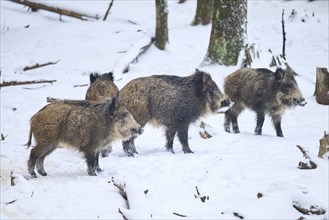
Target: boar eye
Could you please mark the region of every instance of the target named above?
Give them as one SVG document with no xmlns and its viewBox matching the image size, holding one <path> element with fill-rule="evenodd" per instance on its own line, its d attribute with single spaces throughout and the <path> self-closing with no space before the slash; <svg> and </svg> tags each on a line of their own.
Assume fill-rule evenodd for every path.
<svg viewBox="0 0 329 220">
<path fill-rule="evenodd" d="M 121 112 L 119 115 L 119 117 L 124 118 L 128 116 L 128 113 L 126 112 Z"/>
</svg>

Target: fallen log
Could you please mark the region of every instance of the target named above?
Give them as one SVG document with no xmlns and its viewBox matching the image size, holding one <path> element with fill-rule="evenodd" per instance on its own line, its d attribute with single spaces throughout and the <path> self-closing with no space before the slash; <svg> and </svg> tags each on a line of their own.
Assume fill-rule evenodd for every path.
<svg viewBox="0 0 329 220">
<path fill-rule="evenodd" d="M 50 62 L 42 64 L 35 63 L 37 64 L 30 66 L 28 66 L 24 67 L 23 71 L 26 71 L 42 67 L 49 65 L 53 65 L 58 63 L 60 60 L 59 60 L 55 62 Z"/>
<path fill-rule="evenodd" d="M 89 20 L 86 18 L 98 19 L 98 16 L 92 16 L 85 14 L 80 13 L 56 7 L 49 6 L 44 4 L 33 2 L 26 0 L 8 0 L 15 3 L 22 4 L 29 7 L 32 11 L 36 11 L 40 9 L 40 10 L 44 10 L 59 14 L 60 16 L 63 15 L 86 21 L 87 20 Z"/>
<path fill-rule="evenodd" d="M 319 140 L 320 144 L 318 155 L 318 157 L 323 158 L 323 156 L 328 155 L 328 159 L 329 158 L 329 154 L 328 154 L 329 150 L 329 133 L 328 135 L 325 131 L 324 133 L 324 137 Z"/>
<path fill-rule="evenodd" d="M 327 68 L 321 68 L 317 67 L 316 70 L 316 81 L 315 94 L 317 103 L 324 105 L 329 105 L 329 73 Z"/>
<path fill-rule="evenodd" d="M 56 80 L 37 80 L 35 81 L 14 81 L 4 82 L 0 84 L 0 87 L 14 86 L 21 85 L 33 84 L 48 83 L 53 84 L 51 83 L 58 81 Z"/>
</svg>

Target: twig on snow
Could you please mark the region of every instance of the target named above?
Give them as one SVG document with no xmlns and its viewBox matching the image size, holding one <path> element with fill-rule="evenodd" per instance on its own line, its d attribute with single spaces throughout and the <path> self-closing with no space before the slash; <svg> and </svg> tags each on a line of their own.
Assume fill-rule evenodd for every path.
<svg viewBox="0 0 329 220">
<path fill-rule="evenodd" d="M 31 66 L 27 66 L 23 68 L 23 71 L 27 71 L 29 70 L 38 68 L 46 66 L 51 65 L 57 64 L 60 60 L 59 60 L 55 62 L 50 62 L 42 64 L 40 64 L 36 63 L 36 64 Z"/>
</svg>

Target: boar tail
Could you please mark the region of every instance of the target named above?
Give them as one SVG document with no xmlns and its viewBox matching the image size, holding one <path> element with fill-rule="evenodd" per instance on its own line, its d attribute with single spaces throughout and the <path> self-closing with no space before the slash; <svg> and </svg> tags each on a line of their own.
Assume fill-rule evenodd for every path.
<svg viewBox="0 0 329 220">
<path fill-rule="evenodd" d="M 28 142 L 23 146 L 26 146 L 27 150 L 31 145 L 32 135 L 32 129 L 31 127 L 29 133 L 29 137 Z"/>
</svg>

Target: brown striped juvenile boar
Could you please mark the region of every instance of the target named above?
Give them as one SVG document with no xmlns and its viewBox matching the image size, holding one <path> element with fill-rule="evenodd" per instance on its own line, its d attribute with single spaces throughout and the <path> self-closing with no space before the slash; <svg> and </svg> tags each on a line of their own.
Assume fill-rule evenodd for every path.
<svg viewBox="0 0 329 220">
<path fill-rule="evenodd" d="M 279 68 L 274 72 L 264 68 L 257 69 L 249 68 L 242 68 L 225 77 L 224 87 L 224 91 L 235 104 L 230 109 L 225 112 L 225 118 L 224 127 L 225 131 L 230 132 L 230 127 L 232 123 L 233 133 L 239 133 L 238 121 L 237 119 L 240 113 L 246 108 L 248 108 L 256 112 L 257 118 L 256 127 L 254 131 L 256 135 L 262 135 L 262 128 L 266 114 L 270 115 L 276 131 L 276 135 L 283 138 L 283 134 L 281 126 L 281 117 L 285 110 L 297 106 L 304 106 L 306 103 L 294 77 L 295 73 L 289 68 L 286 70 Z"/>
<path fill-rule="evenodd" d="M 98 161 L 100 152 L 103 148 L 107 148 L 114 140 L 124 140 L 134 136 L 141 132 L 141 127 L 134 119 L 125 106 L 120 103 L 116 98 L 111 98 L 113 99 L 100 102 L 78 101 L 69 104 L 61 101 L 48 104 L 34 115 L 32 117 L 30 121 L 30 132 L 27 146 L 31 145 L 32 134 L 37 144 L 32 148 L 28 162 L 28 170 L 32 177 L 37 177 L 34 170 L 36 165 L 37 172 L 41 175 L 46 176 L 47 174 L 44 169 L 44 161 L 45 157 L 55 150 L 60 145 L 70 147 L 77 150 L 83 154 L 86 160 L 88 174 L 92 176 L 96 176 L 96 171 L 101 172 Z"/>
<path fill-rule="evenodd" d="M 181 144 L 184 153 L 193 153 L 188 144 L 188 133 L 189 125 L 197 119 L 210 113 L 214 113 L 221 108 L 230 104 L 229 100 L 220 90 L 209 74 L 200 70 L 196 70 L 194 74 L 186 77 L 182 77 L 170 75 L 156 75 L 134 79 L 124 86 L 120 91 L 120 99 L 125 103 L 127 108 L 131 113 L 137 122 L 143 127 L 149 122 L 156 126 L 161 126 L 165 127 L 166 144 L 165 146 L 167 151 L 174 153 L 173 143 L 176 133 Z M 123 147 L 125 152 L 128 156 L 132 156 L 137 152 L 134 143 L 135 136 L 123 142 Z"/>
<path fill-rule="evenodd" d="M 114 82 L 113 72 L 103 74 L 95 73 L 90 74 L 90 85 L 87 91 L 85 99 L 91 101 L 100 101 L 108 99 L 112 99 L 114 97 L 118 97 L 119 93 L 119 91 L 118 87 L 114 84 L 113 80 Z M 110 145 L 107 149 L 103 149 L 101 152 L 102 157 L 107 157 L 110 152 L 112 151 L 112 147 Z"/>
</svg>

